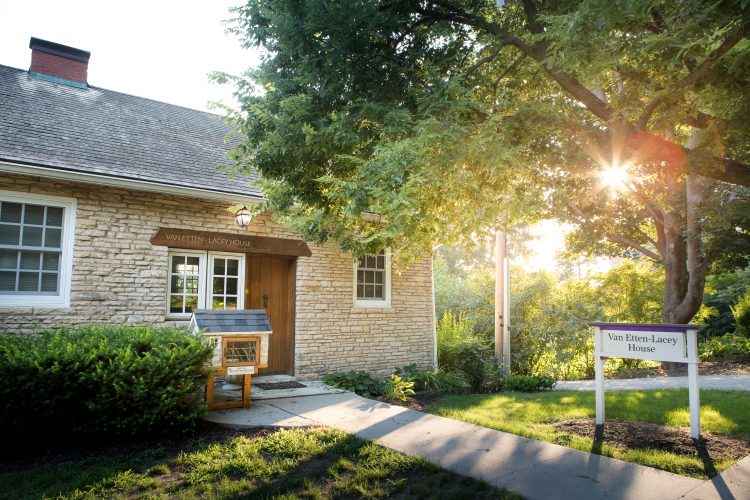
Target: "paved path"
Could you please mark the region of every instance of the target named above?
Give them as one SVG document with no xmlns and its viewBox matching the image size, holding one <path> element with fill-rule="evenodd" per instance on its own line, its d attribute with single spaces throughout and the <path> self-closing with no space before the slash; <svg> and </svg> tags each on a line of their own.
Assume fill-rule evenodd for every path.
<svg viewBox="0 0 750 500">
<path fill-rule="evenodd" d="M 711 481 L 703 481 L 560 446 L 524 438 L 510 434 L 360 397 L 352 393 L 344 393 L 271 400 L 255 403 L 252 408 L 211 412 L 204 417 L 211 421 L 239 427 L 266 426 L 299 427 L 323 425 L 338 428 L 406 454 L 422 457 L 442 467 L 464 475 L 482 479 L 497 487 L 503 487 L 531 499 L 598 499 L 602 498 L 646 500 L 651 499 L 750 499 L 750 455 Z"/>
<path fill-rule="evenodd" d="M 652 389 L 688 388 L 687 376 L 681 377 L 654 377 L 631 379 L 617 379 L 605 380 L 605 390 Z M 736 390 L 745 391 L 750 391 L 750 375 L 714 375 L 710 376 L 699 376 L 699 388 L 704 389 Z M 571 390 L 594 391 L 594 380 L 584 380 L 582 381 L 561 381 L 556 384 L 555 390 Z"/>
</svg>

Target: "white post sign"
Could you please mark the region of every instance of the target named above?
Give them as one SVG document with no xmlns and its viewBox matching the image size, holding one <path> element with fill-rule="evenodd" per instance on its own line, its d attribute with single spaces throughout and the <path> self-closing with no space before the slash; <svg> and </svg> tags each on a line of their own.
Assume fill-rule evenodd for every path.
<svg viewBox="0 0 750 500">
<path fill-rule="evenodd" d="M 653 360 L 688 363 L 689 404 L 690 408 L 691 437 L 697 440 L 700 436 L 700 414 L 698 378 L 697 335 L 699 327 L 695 325 L 611 323 L 596 322 L 589 324 L 595 328 L 595 349 L 594 356 L 595 368 L 596 424 L 600 430 L 604 423 L 604 378 L 603 361 L 609 357 Z"/>
</svg>

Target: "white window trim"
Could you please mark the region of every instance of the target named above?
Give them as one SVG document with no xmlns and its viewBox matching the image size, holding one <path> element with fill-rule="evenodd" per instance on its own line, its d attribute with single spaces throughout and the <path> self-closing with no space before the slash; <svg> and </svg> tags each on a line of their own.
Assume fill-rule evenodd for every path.
<svg viewBox="0 0 750 500">
<path fill-rule="evenodd" d="M 237 310 L 244 309 L 245 291 L 246 255 L 241 253 L 177 249 L 170 248 L 168 252 L 168 264 L 166 280 L 166 293 L 165 308 L 167 320 L 188 320 L 192 317 L 192 313 L 170 313 L 170 306 L 171 267 L 173 256 L 190 256 L 199 257 L 199 275 L 203 279 L 199 279 L 198 300 L 198 309 L 210 309 L 213 302 L 213 293 L 212 289 L 213 277 L 213 257 L 228 257 L 239 258 L 240 262 L 238 285 L 238 301 Z"/>
<path fill-rule="evenodd" d="M 0 307 L 45 307 L 70 308 L 74 245 L 75 227 L 77 203 L 76 199 L 72 198 L 23 192 L 0 190 L 0 200 L 16 203 L 35 204 L 60 207 L 64 208 L 64 218 L 61 245 L 61 256 L 58 295 L 36 295 L 26 294 L 22 295 L 4 294 L 0 295 Z"/>
<path fill-rule="evenodd" d="M 354 258 L 353 265 L 353 303 L 355 307 L 362 308 L 387 308 L 391 306 L 391 291 L 392 285 L 391 276 L 391 251 L 389 247 L 385 251 L 385 284 L 384 282 L 385 295 L 384 299 L 359 299 L 357 296 L 357 282 L 358 260 Z"/>
<path fill-rule="evenodd" d="M 246 271 L 245 262 L 246 254 L 209 251 L 208 254 L 208 268 L 207 285 L 208 289 L 207 300 L 207 307 L 211 308 L 213 301 L 213 284 L 214 272 L 213 259 L 216 257 L 220 258 L 229 257 L 238 258 L 239 262 L 238 291 L 237 310 L 244 309 L 245 283 L 244 285 Z"/>
<path fill-rule="evenodd" d="M 192 313 L 174 313 L 170 312 L 171 300 L 171 281 L 172 271 L 171 273 L 172 259 L 175 256 L 187 256 L 199 258 L 199 274 L 198 297 L 198 309 L 205 309 L 206 285 L 206 264 L 207 256 L 205 251 L 170 249 L 168 253 L 168 262 L 166 282 L 166 299 L 165 306 L 167 319 L 182 320 L 192 318 Z M 202 275 L 203 279 L 199 279 Z"/>
</svg>

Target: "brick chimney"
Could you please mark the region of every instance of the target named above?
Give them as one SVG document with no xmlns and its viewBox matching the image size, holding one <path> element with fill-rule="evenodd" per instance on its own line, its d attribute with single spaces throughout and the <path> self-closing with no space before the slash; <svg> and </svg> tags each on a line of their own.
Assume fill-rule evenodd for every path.
<svg viewBox="0 0 750 500">
<path fill-rule="evenodd" d="M 87 71 L 90 52 L 51 42 L 31 37 L 29 46 L 32 51 L 32 58 L 29 73 L 33 77 L 53 82 L 81 88 L 87 88 Z"/>
</svg>

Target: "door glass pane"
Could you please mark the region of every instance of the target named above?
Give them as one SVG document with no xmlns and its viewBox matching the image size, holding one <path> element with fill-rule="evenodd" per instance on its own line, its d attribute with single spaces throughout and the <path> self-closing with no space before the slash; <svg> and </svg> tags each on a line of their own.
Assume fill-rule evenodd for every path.
<svg viewBox="0 0 750 500">
<path fill-rule="evenodd" d="M 225 306 L 226 309 L 230 309 L 233 310 L 237 309 L 237 297 L 226 297 Z"/>
<path fill-rule="evenodd" d="M 173 256 L 172 259 L 172 273 L 180 273 L 184 272 L 185 265 L 184 267 L 184 265 L 185 257 L 179 256 Z"/>
<path fill-rule="evenodd" d="M 195 311 L 198 307 L 198 298 L 199 297 L 190 295 L 185 297 L 185 313 L 191 313 Z"/>
<path fill-rule="evenodd" d="M 170 295 L 170 313 L 183 313 L 183 295 Z"/>
<path fill-rule="evenodd" d="M 4 202 L 0 205 L 0 222 L 7 222 L 20 223 L 21 221 L 22 205 L 18 203 Z"/>
<path fill-rule="evenodd" d="M 186 259 L 187 267 L 185 271 L 186 273 L 198 275 L 199 273 L 199 265 L 200 261 L 199 257 L 187 257 Z"/>
<path fill-rule="evenodd" d="M 214 296 L 212 302 L 212 309 L 224 309 L 224 298 L 220 296 Z"/>
<path fill-rule="evenodd" d="M 183 289 L 183 277 L 179 275 L 173 275 L 171 278 L 171 285 L 170 283 L 171 289 L 169 290 L 173 293 L 182 293 Z"/>
<path fill-rule="evenodd" d="M 187 276 L 185 280 L 185 289 L 187 293 L 193 294 L 197 295 L 199 290 L 199 276 Z"/>
</svg>

